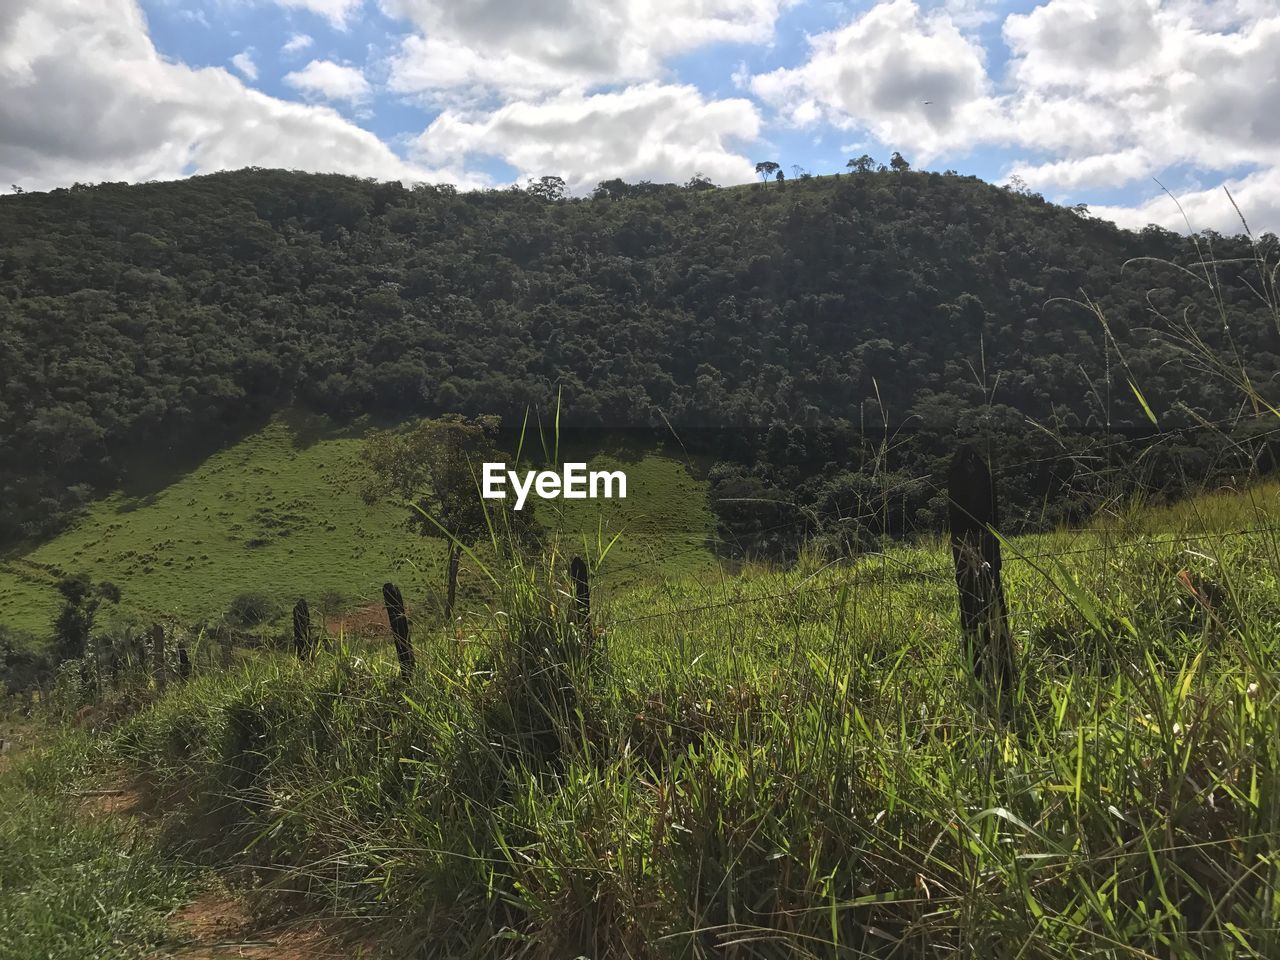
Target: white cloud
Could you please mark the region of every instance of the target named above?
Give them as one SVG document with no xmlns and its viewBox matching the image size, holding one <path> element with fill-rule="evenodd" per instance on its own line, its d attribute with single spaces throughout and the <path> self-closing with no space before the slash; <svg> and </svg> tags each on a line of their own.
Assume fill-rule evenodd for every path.
<svg viewBox="0 0 1280 960">
<path fill-rule="evenodd" d="M 944 0 L 942 7 L 954 23 L 962 29 L 973 29 L 994 21 L 1000 16 L 994 8 L 1000 4 L 1001 0 Z"/>
<path fill-rule="evenodd" d="M 293 9 L 304 9 L 329 21 L 331 25 L 338 29 L 345 30 L 351 18 L 364 5 L 364 0 L 274 0 L 281 6 Z"/>
<path fill-rule="evenodd" d="M 1006 19 L 1003 32 L 1007 43 L 1018 57 L 1009 71 L 1020 86 L 1035 88 L 1062 88 L 1078 91 L 1094 90 L 1107 91 L 1129 87 L 1142 82 L 1161 59 L 1164 34 L 1156 25 L 1157 4 L 1149 0 L 1127 0 L 1123 3 L 1093 0 L 1052 0 L 1026 14 L 1013 14 Z"/>
<path fill-rule="evenodd" d="M 1016 176 L 1042 190 L 1059 190 L 1074 191 L 1086 187 L 1098 187 L 1109 188 L 1122 186 L 1140 178 L 1150 176 L 1160 168 L 1155 159 L 1144 149 L 1139 147 L 1111 153 L 1102 153 L 1040 164 L 1015 163 L 1009 171 L 1009 177 Z"/>
<path fill-rule="evenodd" d="M 990 11 L 984 0 L 947 0 L 926 13 L 914 0 L 884 0 L 834 30 L 812 37 L 805 62 L 752 77 L 751 90 L 778 110 L 778 121 L 800 127 L 823 123 L 865 132 L 921 164 L 941 155 L 960 156 L 981 145 L 1033 150 L 1037 159 L 1014 162 L 1008 170 L 1059 199 L 1089 200 L 1089 191 L 1137 184 L 1176 164 L 1227 175 L 1255 165 L 1260 176 L 1242 181 L 1242 189 L 1266 212 L 1275 208 L 1266 191 L 1274 181 L 1268 174 L 1280 157 L 1280 7 L 1272 0 L 1049 0 L 1026 12 L 1006 17 L 1002 33 L 1011 56 L 1000 84 L 988 72 L 984 49 L 960 28 Z"/>
<path fill-rule="evenodd" d="M 1009 48 L 1007 67 L 993 73 L 979 32 L 1006 0 L 888 0 L 862 5 L 836 28 L 813 36 L 799 62 L 752 76 L 742 60 L 723 58 L 724 79 L 748 94 L 719 101 L 671 79 L 670 59 L 715 42 L 769 43 L 786 0 L 375 0 L 408 31 L 392 40 L 393 52 L 371 51 L 369 74 L 354 66 L 317 58 L 284 79 L 305 98 L 370 111 L 375 75 L 384 88 L 444 109 L 412 146 L 419 163 L 406 162 L 385 143 L 323 105 L 270 98 L 242 83 L 256 79 L 261 50 L 244 49 L 225 68 L 196 69 L 156 53 L 137 0 L 0 0 L 0 177 L 33 188 L 82 180 L 157 178 L 251 164 L 478 183 L 463 172 L 474 157 L 498 156 L 527 176 L 560 173 L 580 192 L 611 176 L 682 181 L 699 169 L 721 182 L 752 179 L 748 154 L 775 149 L 760 140 L 761 118 L 750 94 L 771 108 L 779 125 L 806 128 L 804 140 L 856 141 L 875 153 L 898 148 L 917 165 L 954 161 L 976 147 L 1002 147 L 1014 155 L 1005 170 L 1059 201 L 1082 201 L 1127 223 L 1147 218 L 1178 227 L 1177 210 L 1150 185 L 1153 176 L 1189 182 L 1188 208 L 1206 226 L 1229 229 L 1235 215 L 1216 184 L 1227 176 L 1257 230 L 1280 229 L 1280 59 L 1280 7 L 1275 0 L 1045 0 L 1025 12 L 1004 17 L 1000 40 Z M 365 9 L 363 0 L 273 0 L 278 4 L 346 28 Z M 1128 207 L 1098 205 L 1096 192 L 1135 186 L 1151 199 Z M 315 44 L 299 31 L 281 42 L 280 54 L 295 57 Z"/>
<path fill-rule="evenodd" d="M 977 41 L 964 35 L 944 9 L 924 14 L 913 0 L 893 0 L 878 4 L 840 29 L 811 37 L 808 61 L 795 68 L 783 68 L 752 78 L 751 89 L 799 126 L 824 121 L 842 129 L 866 129 L 883 142 L 893 144 L 925 161 L 948 149 L 965 149 L 978 133 L 999 125 L 998 108 L 985 67 L 985 52 Z"/>
<path fill-rule="evenodd" d="M 1091 214 L 1113 220 L 1121 226 L 1136 229 L 1154 223 L 1171 230 L 1184 231 L 1189 227 L 1194 230 L 1212 229 L 1225 234 L 1236 234 L 1244 232 L 1239 215 L 1231 201 L 1233 197 L 1255 236 L 1265 232 L 1280 232 L 1280 167 L 1270 167 L 1207 189 L 1175 194 L 1177 202 L 1167 194 L 1160 193 L 1135 206 L 1090 205 Z M 1227 196 L 1224 187 L 1230 190 L 1231 198 Z"/>
<path fill-rule="evenodd" d="M 439 181 L 449 179 L 466 186 L 478 180 L 405 162 L 376 137 L 328 108 L 282 101 L 254 91 L 222 68 L 195 69 L 159 56 L 148 36 L 142 12 L 135 0 L 9 0 L 0 7 L 0 85 L 8 94 L 0 100 L 0 181 L 38 190 L 83 181 L 165 179 L 250 165 L 319 171 L 337 171 L 390 179 Z"/>
<path fill-rule="evenodd" d="M 760 120 L 755 106 L 746 99 L 708 100 L 694 87 L 651 83 L 633 86 L 618 92 L 587 96 L 571 91 L 540 102 L 513 101 L 490 113 L 468 114 L 453 110 L 444 110 L 415 143 L 416 152 L 429 164 L 460 167 L 474 155 L 495 155 L 516 168 L 521 178 L 548 174 L 564 176 L 572 192 L 584 193 L 606 178 L 620 177 L 628 180 L 683 181 L 699 170 L 719 183 L 743 182 L 753 178 L 753 165 L 733 144 L 758 137 Z"/>
<path fill-rule="evenodd" d="M 290 55 L 301 51 L 310 47 L 313 43 L 313 38 L 309 35 L 301 33 L 293 33 L 281 48 L 281 54 Z"/>
<path fill-rule="evenodd" d="M 535 4 L 522 0 L 381 0 L 384 13 L 410 21 L 420 33 L 406 39 L 391 63 L 390 87 L 398 92 L 421 94 L 431 99 L 474 101 L 487 95 L 514 97 L 659 78 L 665 59 L 717 41 L 761 43 L 772 37 L 774 23 L 785 0 L 636 0 L 603 4 L 592 0 L 547 0 Z"/>
<path fill-rule="evenodd" d="M 356 68 L 322 60 L 313 60 L 300 70 L 289 73 L 283 78 L 285 83 L 302 92 L 334 101 L 346 101 L 354 104 L 365 100 L 371 95 L 371 87 L 362 72 Z"/>
<path fill-rule="evenodd" d="M 256 81 L 258 78 L 258 69 L 252 58 L 251 50 L 245 50 L 233 56 L 230 60 L 231 64 L 244 76 L 251 81 Z"/>
<path fill-rule="evenodd" d="M 1062 159 L 1020 172 L 1033 188 L 1083 190 L 1139 182 L 1175 164 L 1225 173 L 1256 164 L 1255 174 L 1236 181 L 1241 202 L 1257 205 L 1252 217 L 1269 228 L 1279 227 L 1280 190 L 1274 166 L 1280 155 L 1280 73 L 1275 51 L 1280 45 L 1280 6 L 1245 1 L 1212 3 L 1202 0 L 1139 0 L 1124 4 L 1087 0 L 1051 0 L 1029 13 L 1007 18 L 1003 34 L 1015 57 L 1009 70 L 1016 87 L 1007 104 L 1010 130 L 1017 143 L 1057 152 Z M 1191 193 L 1189 204 L 1209 225 L 1228 226 L 1235 215 L 1220 188 Z M 1171 200 L 1158 198 L 1134 208 L 1092 207 L 1126 222 L 1149 215 L 1162 224 L 1183 226 Z M 1159 213 L 1167 204 L 1175 213 Z"/>
</svg>

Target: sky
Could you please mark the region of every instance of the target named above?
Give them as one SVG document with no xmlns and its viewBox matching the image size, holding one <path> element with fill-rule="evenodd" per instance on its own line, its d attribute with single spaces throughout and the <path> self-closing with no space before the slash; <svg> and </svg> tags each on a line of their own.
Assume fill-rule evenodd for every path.
<svg viewBox="0 0 1280 960">
<path fill-rule="evenodd" d="M 0 186 L 39 190 L 79 183 L 168 179 L 248 166 L 275 167 L 484 188 L 558 175 L 580 196 L 607 178 L 683 183 L 698 173 L 724 185 L 753 180 L 756 161 L 777 161 L 786 173 L 833 173 L 864 152 L 884 163 L 897 150 L 916 168 L 959 171 L 1001 184 L 1020 183 L 1058 203 L 1079 204 L 1122 225 L 1242 231 L 1225 185 L 1255 232 L 1280 232 L 1280 0 L 640 0 L 0 0 Z"/>
</svg>

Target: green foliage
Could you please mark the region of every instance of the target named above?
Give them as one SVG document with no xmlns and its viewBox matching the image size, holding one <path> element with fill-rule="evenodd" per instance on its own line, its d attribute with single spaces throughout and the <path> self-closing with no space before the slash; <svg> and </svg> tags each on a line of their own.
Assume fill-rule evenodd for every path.
<svg viewBox="0 0 1280 960">
<path fill-rule="evenodd" d="M 456 414 L 432 420 L 421 420 L 404 429 L 375 431 L 366 438 L 362 451 L 362 461 L 368 472 L 360 493 L 369 505 L 388 500 L 408 506 L 407 525 L 427 536 L 451 536 L 470 545 L 488 533 L 489 524 L 484 502 L 479 493 L 482 463 L 502 460 L 494 444 L 500 422 L 494 417 L 481 417 L 471 420 Z"/>
<path fill-rule="evenodd" d="M 240 593 L 232 600 L 227 612 L 227 620 L 238 627 L 249 628 L 271 622 L 281 614 L 281 608 L 270 597 L 263 593 L 255 591 Z"/>
<path fill-rule="evenodd" d="M 529 194 L 543 200 L 550 201 L 555 201 L 563 199 L 566 185 L 562 177 L 548 175 L 541 177 L 530 183 L 526 189 Z"/>
<path fill-rule="evenodd" d="M 838 564 L 804 552 L 792 570 L 593 590 L 598 647 L 574 631 L 562 556 L 499 569 L 492 618 L 420 647 L 419 674 L 404 687 L 388 653 L 349 648 L 307 666 L 269 655 L 232 674 L 199 678 L 124 725 L 111 752 L 189 797 L 173 817 L 232 863 L 251 841 L 253 862 L 277 865 L 292 905 L 371 920 L 392 955 L 718 957 L 734 947 L 742 957 L 957 955 L 1087 957 L 1123 953 L 1192 957 L 1275 956 L 1280 945 L 1271 917 L 1280 869 L 1280 656 L 1274 627 L 1280 581 L 1270 532 L 1280 518 L 1275 484 L 1115 519 L 1088 532 L 1010 539 L 1004 569 L 1022 660 L 1012 724 L 993 714 L 964 678 L 949 554 L 935 543 Z M 1201 594 L 1210 571 L 1218 586 L 1213 614 L 1195 617 L 1184 604 L 1183 571 Z M 1118 631 L 1063 630 L 1051 650 L 1032 639 L 1080 617 L 1086 597 L 1094 619 Z M 593 569 L 607 571 L 610 557 L 590 556 Z"/>
<path fill-rule="evenodd" d="M 0 912 L 0 960 L 29 960 L 35 956 L 70 960 L 129 960 L 150 955 L 168 935 L 166 915 L 185 899 L 193 884 L 189 872 L 162 859 L 152 838 L 133 827 L 126 818 L 85 815 L 73 795 L 76 789 L 95 786 L 93 754 L 86 737 L 67 735 L 51 749 L 41 749 L 0 772 Z"/>
<path fill-rule="evenodd" d="M 330 615 L 381 603 L 381 583 L 394 578 L 417 613 L 437 608 L 446 568 L 446 544 L 441 538 L 406 535 L 403 522 L 411 517 L 402 504 L 365 505 L 358 492 L 363 432 L 290 415 L 219 452 L 151 494 L 133 497 L 121 492 L 94 504 L 75 527 L 22 555 L 0 563 L 0 622 L 45 644 L 63 601 L 54 584 L 64 571 L 85 569 L 94 580 L 109 580 L 122 586 L 119 628 L 171 619 L 184 624 L 221 621 L 233 599 L 247 590 L 264 594 L 283 610 L 304 595 L 311 602 L 329 593 L 343 597 L 340 605 L 313 607 Z M 576 440 L 561 453 L 568 459 L 590 461 L 595 469 L 626 469 L 630 482 L 627 500 L 552 501 L 533 510 L 544 534 L 579 544 L 624 531 L 626 542 L 615 551 L 619 580 L 643 579 L 657 570 L 685 574 L 712 566 L 707 547 L 715 526 L 704 483 L 688 472 L 682 451 L 593 434 Z M 464 561 L 458 584 L 463 606 L 484 598 L 487 588 L 469 561 Z M 118 633 L 113 604 L 99 610 L 97 632 Z M 514 443 L 507 437 L 501 459 L 514 462 Z"/>
<path fill-rule="evenodd" d="M 121 598 L 121 591 L 113 582 L 105 581 L 95 584 L 84 573 L 60 579 L 56 588 L 63 598 L 63 606 L 54 622 L 52 630 L 55 655 L 59 661 L 82 659 L 87 650 L 99 606 L 104 601 L 117 605 Z"/>
<path fill-rule="evenodd" d="M 770 179 L 776 172 L 780 172 L 780 165 L 774 161 L 761 161 L 755 164 L 755 172 L 761 177 L 762 181 Z"/>
<path fill-rule="evenodd" d="M 37 685 L 51 673 L 53 665 L 48 654 L 40 650 L 40 640 L 33 634 L 0 624 L 0 698 L 8 691 L 26 690 Z"/>
<path fill-rule="evenodd" d="M 548 202 L 521 190 L 470 192 L 252 169 L 170 183 L 118 185 L 8 197 L 0 214 L 0 445 L 0 540 L 45 536 L 98 495 L 122 485 L 141 496 L 155 491 L 155 449 L 184 470 L 292 402 L 342 418 L 493 414 L 515 423 L 533 403 L 548 409 L 562 389 L 564 421 L 583 427 L 675 428 L 696 451 L 723 460 L 810 507 L 835 472 L 870 473 L 890 437 L 897 469 L 912 477 L 936 475 L 958 437 L 990 440 L 1012 464 L 1070 451 L 1143 464 L 1143 481 L 1174 494 L 1210 470 L 1234 470 L 1260 450 L 1198 424 L 1232 416 L 1240 392 L 1223 378 L 1187 375 L 1181 318 L 1195 323 L 1211 356 L 1236 364 L 1265 393 L 1280 362 L 1276 318 L 1257 298 L 1259 257 L 1275 261 L 1275 238 L 1183 237 L 1153 227 L 1139 234 L 970 178 L 909 170 L 796 180 L 782 190 L 606 182 L 595 199 Z M 1097 503 L 1093 490 L 1033 468 L 1014 475 L 1006 500 L 1012 522 L 1047 527 Z M 898 500 L 886 532 L 926 528 L 938 514 L 934 494 L 921 485 Z M 1153 441 L 1147 413 L 1118 377 L 1118 352 L 1162 429 L 1186 433 Z M 1090 310 L 1073 304 L 1083 293 L 1096 297 L 1112 331 L 1109 339 Z M 1208 250 L 1219 263 L 1211 273 L 1195 266 Z M 1219 321 L 1218 295 L 1232 312 L 1229 327 Z M 1188 475 L 1167 465 L 1175 445 Z M 774 427 L 799 434 L 778 447 Z"/>
<path fill-rule="evenodd" d="M 481 496 L 481 475 L 484 462 L 501 462 L 494 443 L 500 422 L 494 417 L 482 417 L 470 420 L 456 414 L 433 420 L 422 420 L 402 431 L 378 431 L 367 437 L 362 453 L 368 476 L 361 492 L 366 502 L 372 504 L 390 497 L 409 506 L 408 525 L 423 535 L 445 537 L 450 543 L 443 617 L 450 620 L 455 604 L 458 573 L 462 550 L 492 532 L 492 515 Z M 529 514 L 508 514 L 507 525 L 526 527 Z"/>
</svg>

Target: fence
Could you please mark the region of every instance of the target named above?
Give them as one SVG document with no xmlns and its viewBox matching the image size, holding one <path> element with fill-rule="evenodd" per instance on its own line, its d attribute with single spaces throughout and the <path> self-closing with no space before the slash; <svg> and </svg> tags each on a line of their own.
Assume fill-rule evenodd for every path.
<svg viewBox="0 0 1280 960">
<path fill-rule="evenodd" d="M 878 571 L 878 581 L 919 580 L 953 584 L 959 614 L 960 634 L 966 667 L 975 679 L 999 699 L 1008 702 L 1015 680 L 1015 659 L 1002 571 L 1003 563 L 996 478 L 1018 468 L 1055 458 L 1040 458 L 1020 464 L 1006 464 L 994 472 L 976 448 L 965 444 L 954 453 L 944 488 L 931 477 L 913 478 L 907 482 L 928 484 L 946 496 L 951 559 L 949 576 L 937 568 L 906 564 L 887 553 L 862 552 L 860 558 L 876 557 L 899 568 Z M 416 665 L 409 615 L 402 593 L 393 582 L 383 586 L 383 601 L 402 679 L 412 680 Z M 655 612 L 609 621 L 614 627 L 794 597 L 804 590 L 846 588 L 847 582 L 832 584 L 804 584 L 791 590 Z M 158 623 L 151 630 L 151 672 L 154 689 L 162 692 L 171 679 L 184 683 L 195 667 L 180 637 L 176 643 L 176 664 L 171 664 L 164 630 Z M 570 618 L 589 639 L 594 639 L 590 577 L 586 563 L 576 555 L 569 564 Z M 292 613 L 294 655 L 301 661 L 313 659 L 318 647 L 305 598 L 298 598 Z M 1280 532 L 1280 526 L 1259 525 L 1215 533 L 1157 537 L 1132 542 L 1153 546 Z M 635 562 L 611 567 L 605 575 L 613 576 L 644 566 L 654 566 L 694 551 L 706 550 L 703 542 Z M 1028 562 L 1114 550 L 1114 546 L 1092 546 L 1072 549 L 1013 553 L 1015 559 Z M 224 630 L 218 637 L 223 667 L 231 664 L 231 634 Z M 765 529 L 779 529 L 808 520 L 798 517 Z M 1079 452 L 1066 452 L 1059 459 L 1080 459 Z M 1280 433 L 1278 428 L 1260 432 L 1257 437 Z M 1222 422 L 1204 424 L 1203 429 L 1216 429 Z M 1058 531 L 1079 535 L 1088 529 Z M 1185 429 L 1168 433 L 1181 436 Z"/>
</svg>

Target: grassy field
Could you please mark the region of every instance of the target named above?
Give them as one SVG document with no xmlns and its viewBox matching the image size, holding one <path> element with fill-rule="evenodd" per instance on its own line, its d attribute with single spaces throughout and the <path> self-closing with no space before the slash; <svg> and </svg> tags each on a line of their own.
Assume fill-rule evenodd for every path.
<svg viewBox="0 0 1280 960">
<path fill-rule="evenodd" d="M 596 589 L 592 635 L 573 624 L 561 562 L 510 560 L 485 608 L 472 608 L 461 632 L 419 631 L 419 673 L 404 685 L 383 640 L 336 637 L 312 664 L 262 652 L 230 671 L 202 673 L 123 722 L 103 742 L 106 755 L 174 799 L 171 834 L 215 863 L 256 865 L 263 905 L 360 919 L 389 957 L 1099 957 L 1280 957 L 1280 488 L 1273 483 L 1111 518 L 1087 530 L 1021 538 L 1006 545 L 1006 586 L 1019 653 L 1013 699 L 998 705 L 962 671 L 950 560 L 939 541 L 836 562 L 812 554 L 788 571 L 688 572 Z"/>
<path fill-rule="evenodd" d="M 95 580 L 110 580 L 123 588 L 122 614 L 145 619 L 172 619 L 187 624 L 221 616 L 235 596 L 250 590 L 266 594 L 287 610 L 300 595 L 315 601 L 328 591 L 343 597 L 348 608 L 379 601 L 382 582 L 397 579 L 411 605 L 438 604 L 443 580 L 444 541 L 411 535 L 402 526 L 403 508 L 365 505 L 357 494 L 359 437 L 313 423 L 282 417 L 258 433 L 211 456 L 187 474 L 143 498 L 117 494 L 94 504 L 73 529 L 23 555 L 0 560 L 0 624 L 46 636 L 59 606 L 54 584 L 59 573 L 88 572 Z M 704 544 L 715 528 L 704 490 L 679 460 L 656 451 L 633 451 L 619 443 L 591 457 L 593 469 L 620 467 L 629 474 L 628 500 L 547 501 L 536 510 L 547 531 L 579 546 L 619 532 L 625 534 L 610 564 L 634 570 L 654 556 L 670 556 L 670 570 L 690 573 L 713 564 Z M 464 597 L 476 588 L 476 574 L 467 565 L 460 580 Z"/>
</svg>

